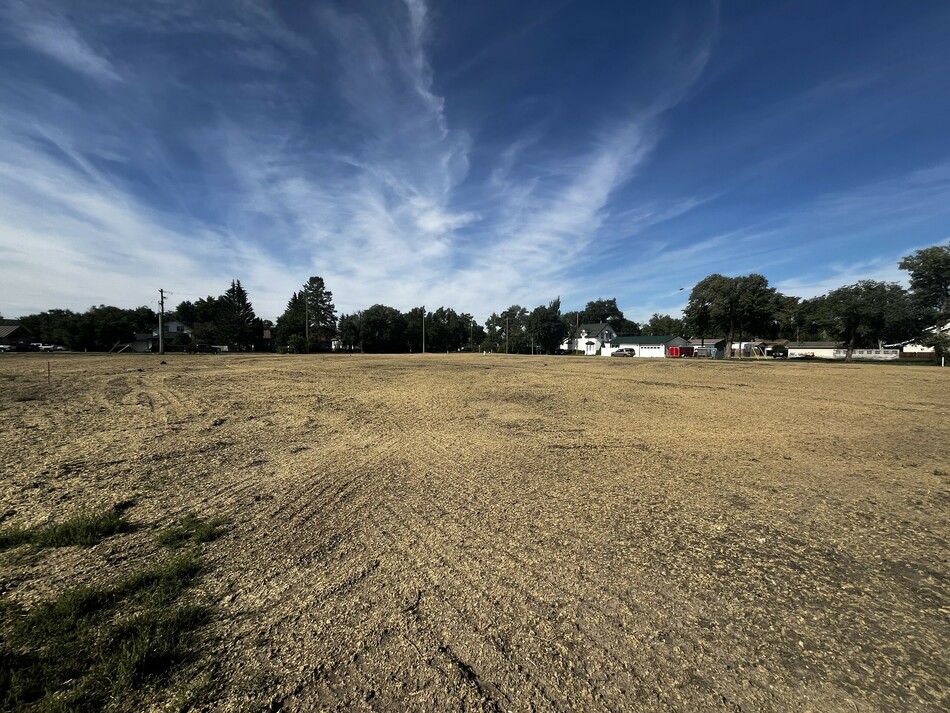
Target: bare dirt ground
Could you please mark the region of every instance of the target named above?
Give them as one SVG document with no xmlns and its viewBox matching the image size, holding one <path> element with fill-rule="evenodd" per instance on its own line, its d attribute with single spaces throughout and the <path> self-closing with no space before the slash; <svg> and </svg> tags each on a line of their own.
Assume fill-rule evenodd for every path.
<svg viewBox="0 0 950 713">
<path fill-rule="evenodd" d="M 229 518 L 226 534 L 207 546 L 208 571 L 200 593 L 218 612 L 204 637 L 215 667 L 212 686 L 198 707 L 206 710 L 801 711 L 950 710 L 948 547 L 950 499 L 950 369 L 893 366 L 489 356 L 197 356 L 135 357 L 2 355 L 0 359 L 0 456 L 3 526 L 43 524 L 81 509 L 136 499 L 127 516 L 141 528 L 88 549 L 64 548 L 33 558 L 1 558 L 2 597 L 29 606 L 69 587 L 112 576 L 155 555 L 154 532 L 188 512 Z M 161 710 L 169 698 L 158 692 L 153 708 Z"/>
</svg>

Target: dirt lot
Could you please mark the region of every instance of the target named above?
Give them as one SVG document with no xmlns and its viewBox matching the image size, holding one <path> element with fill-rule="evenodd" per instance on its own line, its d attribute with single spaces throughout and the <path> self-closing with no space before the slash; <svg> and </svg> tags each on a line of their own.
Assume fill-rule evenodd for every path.
<svg viewBox="0 0 950 713">
<path fill-rule="evenodd" d="M 202 636 L 217 668 L 200 707 L 209 710 L 622 710 L 941 711 L 950 709 L 950 588 L 948 582 L 950 487 L 950 369 L 905 366 L 485 356 L 197 356 L 135 357 L 0 355 L 0 456 L 3 526 L 38 525 L 76 511 L 135 498 L 128 516 L 140 529 L 89 548 L 66 547 L 31 558 L 1 557 L 2 597 L 29 607 L 69 587 L 105 579 L 155 556 L 154 532 L 188 512 L 229 518 L 225 535 L 206 546 L 209 569 L 198 596 L 215 605 L 216 616 Z M 158 710 L 171 698 L 167 690 L 153 696 Z"/>
</svg>

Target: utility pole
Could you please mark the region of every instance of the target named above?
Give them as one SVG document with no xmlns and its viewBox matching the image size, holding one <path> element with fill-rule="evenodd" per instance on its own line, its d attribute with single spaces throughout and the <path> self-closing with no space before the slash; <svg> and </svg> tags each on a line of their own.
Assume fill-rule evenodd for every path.
<svg viewBox="0 0 950 713">
<path fill-rule="evenodd" d="M 425 307 L 423 304 L 422 309 L 422 353 L 425 354 L 425 318 L 426 314 Z"/>
<path fill-rule="evenodd" d="M 164 341 L 164 291 L 161 287 L 159 290 L 160 296 L 159 328 L 159 354 L 163 355 L 165 354 Z"/>
<path fill-rule="evenodd" d="M 473 332 L 474 320 L 470 320 L 470 352 L 474 352 L 473 336 Z"/>
<path fill-rule="evenodd" d="M 309 312 L 309 303 L 307 286 L 305 286 L 303 290 L 305 305 L 305 353 L 309 354 L 309 329 L 310 325 Z"/>
<path fill-rule="evenodd" d="M 510 318 L 506 317 L 506 354 L 508 354 L 509 346 L 509 319 Z"/>
</svg>

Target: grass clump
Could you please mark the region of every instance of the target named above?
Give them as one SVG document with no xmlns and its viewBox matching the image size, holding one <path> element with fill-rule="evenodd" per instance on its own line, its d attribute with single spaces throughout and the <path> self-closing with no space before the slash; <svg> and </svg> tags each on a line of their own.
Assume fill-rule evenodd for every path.
<svg viewBox="0 0 950 713">
<path fill-rule="evenodd" d="M 180 523 L 161 532 L 157 539 L 159 545 L 173 549 L 177 549 L 189 544 L 199 544 L 213 540 L 221 534 L 221 526 L 225 524 L 225 519 L 217 517 L 207 520 L 199 518 L 193 513 L 188 513 Z"/>
<path fill-rule="evenodd" d="M 112 535 L 131 530 L 131 524 L 122 515 L 132 503 L 121 503 L 101 512 L 82 512 L 65 521 L 36 528 L 3 528 L 0 532 L 0 551 L 28 543 L 40 547 L 91 546 Z"/>
<path fill-rule="evenodd" d="M 0 607 L 0 703 L 2 710 L 97 711 L 117 700 L 129 701 L 136 691 L 164 676 L 175 667 L 195 657 L 196 629 L 210 619 L 210 608 L 178 601 L 193 584 L 202 570 L 196 553 L 191 552 L 170 558 L 153 568 L 140 570 L 108 586 L 75 588 L 25 614 L 10 603 Z"/>
<path fill-rule="evenodd" d="M 12 548 L 31 541 L 32 537 L 32 531 L 25 529 L 12 527 L 0 529 L 0 550 Z"/>
</svg>

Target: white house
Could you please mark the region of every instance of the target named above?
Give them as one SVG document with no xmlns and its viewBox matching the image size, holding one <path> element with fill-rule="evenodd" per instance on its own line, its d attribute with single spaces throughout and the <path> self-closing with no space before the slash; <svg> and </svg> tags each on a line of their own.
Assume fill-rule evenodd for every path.
<svg viewBox="0 0 950 713">
<path fill-rule="evenodd" d="M 616 332 L 606 323 L 581 324 L 577 329 L 573 337 L 565 340 L 561 345 L 561 349 L 572 352 L 583 351 L 585 355 L 594 355 L 607 343 L 616 338 Z"/>
<path fill-rule="evenodd" d="M 601 356 L 611 356 L 616 349 L 623 348 L 629 348 L 634 350 L 634 356 L 640 358 L 665 358 L 669 356 L 670 347 L 685 347 L 691 345 L 688 341 L 681 337 L 669 335 L 661 336 L 639 336 L 615 337 L 601 349 Z"/>
<path fill-rule="evenodd" d="M 931 358 L 935 356 L 933 347 L 920 344 L 916 338 L 893 344 L 885 345 L 885 347 L 898 348 L 905 355 L 911 358 Z M 928 328 L 925 332 L 934 333 L 950 333 L 950 323 L 946 323 L 941 329 L 936 326 Z"/>
<path fill-rule="evenodd" d="M 157 350 L 159 343 L 159 326 L 155 325 L 150 333 L 135 333 L 135 340 L 131 346 L 132 351 L 137 352 L 148 352 Z M 186 335 L 191 336 L 193 332 L 191 327 L 183 323 L 176 319 L 170 319 L 164 322 L 164 336 L 165 344 L 168 345 L 179 336 Z"/>
</svg>

